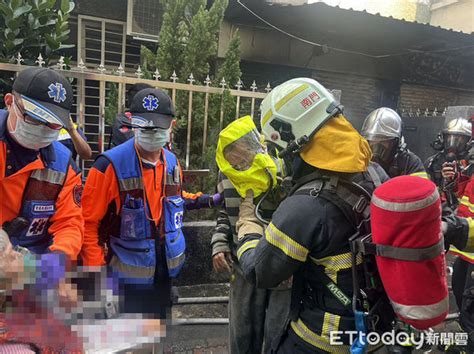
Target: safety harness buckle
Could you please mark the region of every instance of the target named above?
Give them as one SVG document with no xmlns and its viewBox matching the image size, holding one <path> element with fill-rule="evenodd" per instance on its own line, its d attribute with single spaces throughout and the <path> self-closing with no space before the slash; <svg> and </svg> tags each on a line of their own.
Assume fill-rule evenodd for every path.
<svg viewBox="0 0 474 354">
<path fill-rule="evenodd" d="M 356 203 L 353 208 L 354 211 L 359 214 L 362 214 L 367 207 L 368 206 L 368 202 L 366 198 L 365 197 L 361 195 Z"/>
<path fill-rule="evenodd" d="M 310 196 L 314 197 L 318 197 L 324 186 L 324 181 L 322 180 L 316 180 L 315 183 L 314 187 L 309 191 Z"/>
</svg>

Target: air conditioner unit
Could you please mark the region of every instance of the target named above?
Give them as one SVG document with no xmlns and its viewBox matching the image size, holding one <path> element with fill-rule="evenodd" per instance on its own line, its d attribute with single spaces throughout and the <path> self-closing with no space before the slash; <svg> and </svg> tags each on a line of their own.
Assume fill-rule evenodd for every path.
<svg viewBox="0 0 474 354">
<path fill-rule="evenodd" d="M 163 11 L 161 6 L 159 4 L 159 0 L 128 0 L 127 17 L 127 34 L 137 39 L 158 42 L 159 32 L 161 28 Z"/>
</svg>

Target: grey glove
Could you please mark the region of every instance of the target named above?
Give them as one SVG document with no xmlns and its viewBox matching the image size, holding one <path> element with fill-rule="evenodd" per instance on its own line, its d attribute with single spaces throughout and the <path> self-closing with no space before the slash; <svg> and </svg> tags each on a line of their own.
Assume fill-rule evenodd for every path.
<svg viewBox="0 0 474 354">
<path fill-rule="evenodd" d="M 448 250 L 450 245 L 454 245 L 457 249 L 462 250 L 466 247 L 468 236 L 469 231 L 469 227 L 467 222 L 465 218 L 458 217 L 453 214 L 442 217 L 442 230 L 444 237 L 445 244 L 445 248 Z"/>
</svg>

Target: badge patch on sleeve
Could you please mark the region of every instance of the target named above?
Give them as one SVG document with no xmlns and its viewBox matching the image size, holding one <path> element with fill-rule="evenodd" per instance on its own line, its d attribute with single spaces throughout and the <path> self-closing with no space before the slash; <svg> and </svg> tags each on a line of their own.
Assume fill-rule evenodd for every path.
<svg viewBox="0 0 474 354">
<path fill-rule="evenodd" d="M 74 201 L 77 206 L 81 207 L 81 197 L 82 199 L 83 186 L 81 185 L 75 185 L 73 189 L 73 197 Z"/>
</svg>

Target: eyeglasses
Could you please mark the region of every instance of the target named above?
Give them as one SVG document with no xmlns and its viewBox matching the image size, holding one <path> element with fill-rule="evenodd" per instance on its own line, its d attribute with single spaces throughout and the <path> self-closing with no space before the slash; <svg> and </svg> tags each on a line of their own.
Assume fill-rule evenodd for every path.
<svg viewBox="0 0 474 354">
<path fill-rule="evenodd" d="M 63 125 L 55 123 L 45 122 L 43 122 L 33 118 L 23 111 L 22 106 L 21 108 L 17 101 L 19 99 L 15 98 L 14 101 L 15 106 L 17 107 L 25 122 L 32 125 L 37 126 L 44 125 L 53 130 L 60 130 L 63 126 Z"/>
</svg>

